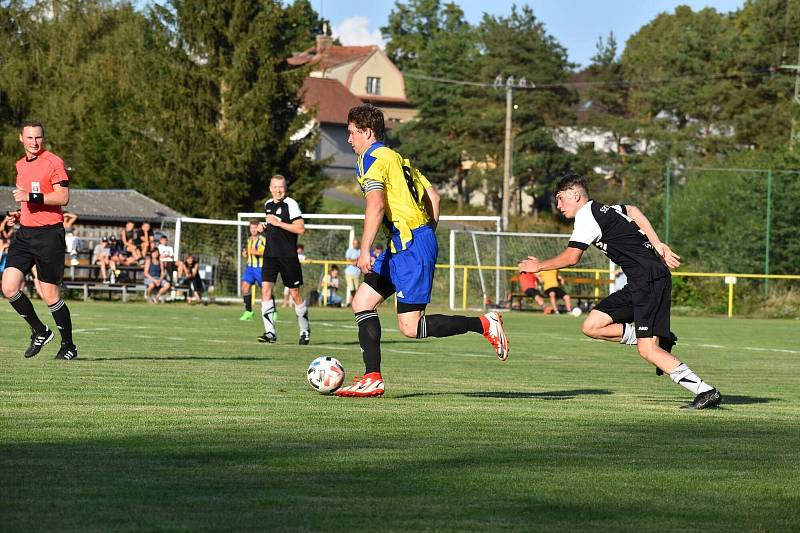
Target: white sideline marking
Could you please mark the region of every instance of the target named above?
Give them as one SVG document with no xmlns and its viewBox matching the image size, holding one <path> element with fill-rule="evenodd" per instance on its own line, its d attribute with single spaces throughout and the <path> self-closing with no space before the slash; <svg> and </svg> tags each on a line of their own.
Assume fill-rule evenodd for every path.
<svg viewBox="0 0 800 533">
<path fill-rule="evenodd" d="M 103 331 L 108 331 L 112 328 L 81 328 L 79 329 L 73 329 L 73 333 L 91 333 Z"/>
<path fill-rule="evenodd" d="M 163 337 L 167 340 L 181 341 L 185 341 L 186 340 L 185 338 L 177 337 Z"/>
<path fill-rule="evenodd" d="M 745 347 L 741 348 L 745 350 L 756 351 L 764 351 L 795 354 L 800 354 L 800 351 L 796 350 L 785 349 L 769 348 Z"/>
</svg>

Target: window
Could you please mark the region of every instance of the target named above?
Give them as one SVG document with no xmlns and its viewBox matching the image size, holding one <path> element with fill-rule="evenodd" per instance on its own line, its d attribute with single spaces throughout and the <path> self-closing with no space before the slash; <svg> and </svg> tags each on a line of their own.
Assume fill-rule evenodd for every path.
<svg viewBox="0 0 800 533">
<path fill-rule="evenodd" d="M 380 84 L 381 78 L 377 77 L 367 77 L 367 83 L 366 90 L 367 94 L 380 95 Z"/>
</svg>

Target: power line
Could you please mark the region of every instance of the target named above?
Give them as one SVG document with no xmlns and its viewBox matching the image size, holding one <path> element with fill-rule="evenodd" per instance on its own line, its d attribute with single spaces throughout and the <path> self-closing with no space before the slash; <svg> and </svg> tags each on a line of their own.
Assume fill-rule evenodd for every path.
<svg viewBox="0 0 800 533">
<path fill-rule="evenodd" d="M 586 86 L 637 86 L 660 85 L 684 81 L 715 81 L 732 79 L 736 80 L 768 74 L 783 74 L 773 68 L 767 68 L 752 71 L 727 74 L 696 76 L 684 76 L 671 78 L 610 81 L 578 81 L 550 83 L 540 83 L 528 82 L 524 85 L 514 85 L 515 89 L 529 90 L 549 88 L 572 88 Z M 500 88 L 505 87 L 505 83 L 491 83 L 460 80 L 403 72 L 403 76 L 415 79 L 440 83 L 491 88 Z"/>
</svg>

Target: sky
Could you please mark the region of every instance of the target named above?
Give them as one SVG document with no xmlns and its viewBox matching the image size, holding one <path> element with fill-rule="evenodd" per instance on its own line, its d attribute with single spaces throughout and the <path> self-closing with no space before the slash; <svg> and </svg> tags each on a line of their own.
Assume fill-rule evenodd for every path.
<svg viewBox="0 0 800 533">
<path fill-rule="evenodd" d="M 627 39 L 661 12 L 673 12 L 677 5 L 687 5 L 696 11 L 710 6 L 721 12 L 735 11 L 743 6 L 744 0 L 529 0 L 454 0 L 463 10 L 468 21 L 473 24 L 479 23 L 485 12 L 497 16 L 505 16 L 510 13 L 512 4 L 532 6 L 534 14 L 545 26 L 549 34 L 568 50 L 569 60 L 583 67 L 588 66 L 596 52 L 596 45 L 599 37 L 605 38 L 613 31 L 621 53 Z M 323 18 L 330 20 L 334 37 L 339 37 L 344 45 L 385 44 L 381 38 L 380 27 L 386 25 L 389 14 L 395 5 L 395 0 L 312 0 L 312 5 Z"/>
</svg>

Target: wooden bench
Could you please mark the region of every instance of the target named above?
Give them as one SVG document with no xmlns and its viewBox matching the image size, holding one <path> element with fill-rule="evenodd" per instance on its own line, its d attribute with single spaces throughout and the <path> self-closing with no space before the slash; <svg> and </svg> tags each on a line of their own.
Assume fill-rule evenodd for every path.
<svg viewBox="0 0 800 533">
<path fill-rule="evenodd" d="M 143 295 L 145 291 L 145 285 L 134 283 L 117 283 L 113 284 L 98 282 L 94 280 L 89 281 L 86 280 L 82 281 L 63 281 L 62 287 L 65 291 L 78 290 L 82 291 L 83 301 L 88 301 L 91 292 L 105 292 L 108 296 L 108 300 L 111 300 L 113 295 L 117 293 L 121 294 L 122 301 L 127 303 L 130 293 L 140 293 Z"/>
<path fill-rule="evenodd" d="M 565 290 L 572 300 L 573 306 L 579 306 L 590 309 L 600 300 L 606 296 L 608 287 L 611 281 L 607 279 L 596 279 L 593 277 L 569 277 L 565 276 L 565 286 L 577 286 L 577 291 L 571 292 L 565 288 Z M 511 309 L 521 310 L 523 301 L 527 300 L 534 300 L 534 296 L 529 296 L 523 293 L 516 292 L 512 292 L 509 299 L 509 305 Z M 542 294 L 546 302 L 550 300 L 547 294 Z M 595 288 L 600 288 L 599 294 L 595 296 Z M 515 307 L 515 302 L 518 302 L 517 307 Z M 531 310 L 538 310 L 538 307 Z"/>
</svg>

